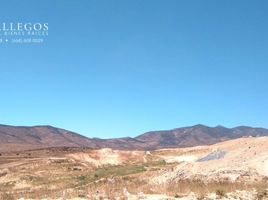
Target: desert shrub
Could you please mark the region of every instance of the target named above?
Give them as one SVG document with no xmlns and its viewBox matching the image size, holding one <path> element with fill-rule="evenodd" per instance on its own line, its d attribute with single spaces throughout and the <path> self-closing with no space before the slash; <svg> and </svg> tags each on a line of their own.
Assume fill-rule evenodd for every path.
<svg viewBox="0 0 268 200">
<path fill-rule="evenodd" d="M 268 197 L 268 193 L 267 190 L 259 190 L 258 192 L 257 190 L 257 195 L 256 196 L 257 200 L 262 200 L 267 198 Z"/>
<path fill-rule="evenodd" d="M 126 181 L 130 180 L 130 177 L 128 176 L 124 176 L 121 178 L 125 181 Z"/>
<path fill-rule="evenodd" d="M 220 197 L 224 197 L 225 195 L 225 191 L 221 189 L 217 189 L 216 191 L 216 195 Z"/>
<path fill-rule="evenodd" d="M 86 180 L 86 176 L 80 175 L 82 176 L 78 176 L 78 180 L 81 181 L 85 181 Z"/>
<path fill-rule="evenodd" d="M 174 197 L 176 198 L 180 198 L 184 196 L 178 194 L 177 194 L 176 193 Z"/>
<path fill-rule="evenodd" d="M 0 200 L 15 200 L 14 196 L 12 194 L 8 193 L 3 193 L 1 194 L 0 192 Z"/>
</svg>

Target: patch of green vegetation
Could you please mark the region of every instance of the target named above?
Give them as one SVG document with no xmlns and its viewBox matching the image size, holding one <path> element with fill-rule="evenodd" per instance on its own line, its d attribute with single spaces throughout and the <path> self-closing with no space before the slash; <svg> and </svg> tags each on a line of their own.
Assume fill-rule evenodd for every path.
<svg viewBox="0 0 268 200">
<path fill-rule="evenodd" d="M 146 171 L 145 167 L 142 165 L 135 165 L 131 166 L 125 165 L 127 166 L 111 166 L 107 167 L 99 168 L 94 171 L 94 179 L 97 178 L 104 178 L 110 176 L 124 176 L 132 174 L 140 173 L 141 172 Z"/>
<path fill-rule="evenodd" d="M 152 167 L 163 166 L 167 165 L 166 161 L 164 160 L 161 160 L 157 161 L 152 161 L 145 163 L 144 164 L 145 167 Z"/>
<path fill-rule="evenodd" d="M 79 185 L 83 185 L 87 183 L 88 181 L 88 180 L 87 176 L 81 175 L 82 176 L 78 176 L 77 179 L 79 183 Z"/>
<path fill-rule="evenodd" d="M 51 163 L 60 164 L 67 164 L 71 162 L 67 159 L 54 159 L 56 160 L 52 160 Z"/>
<path fill-rule="evenodd" d="M 79 182 L 79 185 L 83 185 L 100 179 L 102 178 L 115 177 L 121 177 L 134 174 L 140 173 L 146 171 L 146 168 L 142 165 L 124 165 L 120 166 L 107 166 L 99 168 L 98 168 L 94 171 L 93 171 L 86 175 L 82 176 L 78 176 L 76 180 Z"/>
</svg>

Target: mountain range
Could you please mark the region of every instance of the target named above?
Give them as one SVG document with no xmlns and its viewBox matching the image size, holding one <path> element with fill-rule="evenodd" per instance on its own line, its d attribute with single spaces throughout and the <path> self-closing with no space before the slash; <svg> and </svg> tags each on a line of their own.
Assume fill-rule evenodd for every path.
<svg viewBox="0 0 268 200">
<path fill-rule="evenodd" d="M 249 137 L 268 136 L 268 129 L 260 128 L 256 128 L 245 126 L 241 126 L 233 128 L 227 128 L 222 126 L 210 127 L 199 124 L 193 126 L 178 128 L 170 130 L 156 131 L 147 132 L 134 138 L 129 137 L 108 139 L 90 138 L 86 137 L 74 132 L 50 126 L 34 126 L 30 127 L 24 126 L 16 126 L 0 125 L 0 151 L 15 151 L 53 147 L 83 147 L 95 149 L 104 148 L 108 148 L 130 150 L 151 150 L 167 148 L 190 147 L 200 145 L 208 145 L 217 143 L 223 141 L 244 137 Z"/>
</svg>

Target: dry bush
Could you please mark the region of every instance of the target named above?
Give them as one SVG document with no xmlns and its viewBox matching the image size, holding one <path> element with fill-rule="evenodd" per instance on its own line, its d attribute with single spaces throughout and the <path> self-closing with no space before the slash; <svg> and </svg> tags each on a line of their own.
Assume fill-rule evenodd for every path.
<svg viewBox="0 0 268 200">
<path fill-rule="evenodd" d="M 205 196 L 210 193 L 215 193 L 219 196 L 223 196 L 227 193 L 236 191 L 237 190 L 244 190 L 249 191 L 258 188 L 263 191 L 263 188 L 267 187 L 267 183 L 262 182 L 251 184 L 247 184 L 235 182 L 236 183 L 229 182 L 227 181 L 223 182 L 219 182 L 205 183 L 201 181 L 193 181 L 189 180 L 187 181 L 183 181 L 175 182 L 164 184 L 152 185 L 148 184 L 144 184 L 144 185 L 139 187 L 142 192 L 149 194 L 155 194 L 153 193 L 162 194 L 166 194 L 170 196 L 174 196 L 176 195 L 180 196 L 184 196 L 190 193 L 191 192 L 195 193 L 199 200 L 200 199 L 204 199 Z"/>
<path fill-rule="evenodd" d="M 221 198 L 224 197 L 226 192 L 224 190 L 218 189 L 219 190 L 215 190 L 217 191 L 215 192 L 217 196 Z"/>
<path fill-rule="evenodd" d="M 263 200 L 268 198 L 268 193 L 267 189 L 261 189 L 263 190 L 258 190 L 256 195 L 256 199 L 259 200 Z"/>
<path fill-rule="evenodd" d="M 15 198 L 12 194 L 5 192 L 4 193 L 0 193 L 0 200 L 15 200 Z"/>
</svg>

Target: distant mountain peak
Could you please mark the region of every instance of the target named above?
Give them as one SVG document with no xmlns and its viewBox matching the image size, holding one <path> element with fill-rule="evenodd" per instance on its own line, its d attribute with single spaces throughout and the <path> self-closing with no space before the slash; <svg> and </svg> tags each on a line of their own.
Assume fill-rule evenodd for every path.
<svg viewBox="0 0 268 200">
<path fill-rule="evenodd" d="M 214 127 L 217 128 L 222 128 L 226 129 L 226 127 L 221 125 L 217 125 L 217 126 Z"/>
<path fill-rule="evenodd" d="M 201 124 L 197 124 L 191 127 L 195 128 L 210 128 L 208 126 Z"/>
</svg>

